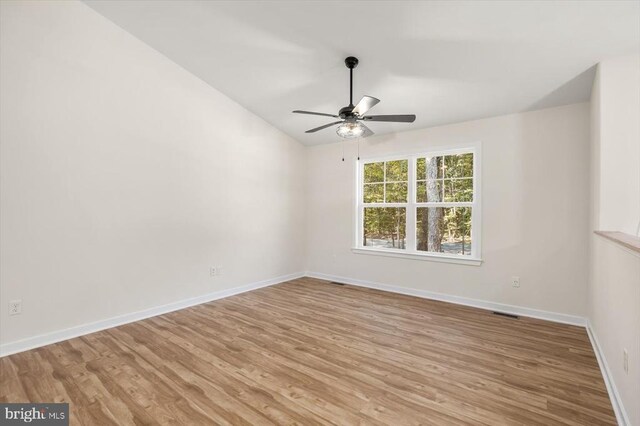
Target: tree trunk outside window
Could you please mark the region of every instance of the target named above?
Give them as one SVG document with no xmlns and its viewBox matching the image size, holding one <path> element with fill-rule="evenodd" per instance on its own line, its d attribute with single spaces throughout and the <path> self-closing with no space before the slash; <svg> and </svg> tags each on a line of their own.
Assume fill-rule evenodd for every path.
<svg viewBox="0 0 640 426">
<path fill-rule="evenodd" d="M 428 208 L 426 218 L 424 213 L 422 219 L 423 229 L 427 227 L 428 237 L 428 251 L 437 252 L 441 252 L 442 230 L 442 226 L 444 209 L 440 208 Z M 427 201 L 438 202 L 442 201 L 442 194 L 439 188 L 437 179 L 438 177 L 438 170 L 441 165 L 438 160 L 440 157 L 431 157 L 427 164 Z M 428 220 L 426 225 L 424 219 Z"/>
</svg>

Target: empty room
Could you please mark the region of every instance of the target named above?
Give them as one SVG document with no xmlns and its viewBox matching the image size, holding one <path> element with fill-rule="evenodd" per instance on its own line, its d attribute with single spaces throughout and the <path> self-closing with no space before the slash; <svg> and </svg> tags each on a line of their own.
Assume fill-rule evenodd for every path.
<svg viewBox="0 0 640 426">
<path fill-rule="evenodd" d="M 640 425 L 640 0 L 406 1 L 0 0 L 0 425 Z"/>
</svg>

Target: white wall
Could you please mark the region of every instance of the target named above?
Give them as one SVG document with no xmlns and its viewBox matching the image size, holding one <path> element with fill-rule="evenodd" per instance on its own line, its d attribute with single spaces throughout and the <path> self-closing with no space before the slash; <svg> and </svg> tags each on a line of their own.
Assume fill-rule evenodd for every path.
<svg viewBox="0 0 640 426">
<path fill-rule="evenodd" d="M 640 218 L 640 56 L 635 55 L 607 60 L 599 64 L 592 92 L 591 105 L 591 194 L 589 309 L 589 315 L 592 331 L 596 336 L 630 425 L 640 425 L 640 255 L 593 234 L 593 230 L 613 230 L 635 235 Z M 625 372 L 623 366 L 623 349 L 629 352 L 629 373 Z"/>
<path fill-rule="evenodd" d="M 480 267 L 356 254 L 349 251 L 353 244 L 356 142 L 346 142 L 347 159 L 341 162 L 343 144 L 317 146 L 308 149 L 307 235 L 308 271 L 374 282 L 579 316 L 586 315 L 589 185 L 589 104 L 576 104 L 567 106 L 402 133 L 392 136 L 374 136 L 361 142 L 361 157 L 373 157 L 402 152 L 417 152 L 443 146 L 463 146 L 475 141 L 482 141 L 482 263 Z M 521 288 L 511 288 L 511 276 L 520 276 Z"/>
<path fill-rule="evenodd" d="M 640 228 L 640 55 L 631 55 L 607 60 L 599 64 L 597 73 L 599 81 L 599 132 L 600 146 L 599 155 L 600 171 L 598 175 L 599 183 L 599 229 L 620 231 L 636 236 Z"/>
<path fill-rule="evenodd" d="M 1 2 L 0 29 L 1 212 L 0 343 L 5 344 L 21 339 L 303 270 L 304 248 L 304 147 L 246 110 L 80 2 Z M 8 316 L 8 300 L 23 299 L 23 315 Z M 208 267 L 222 265 L 224 275 L 211 279 Z"/>
</svg>

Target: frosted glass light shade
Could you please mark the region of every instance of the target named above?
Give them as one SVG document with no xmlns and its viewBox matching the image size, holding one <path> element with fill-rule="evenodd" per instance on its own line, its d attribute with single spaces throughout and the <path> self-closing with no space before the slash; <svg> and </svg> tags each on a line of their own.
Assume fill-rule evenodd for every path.
<svg viewBox="0 0 640 426">
<path fill-rule="evenodd" d="M 364 132 L 364 128 L 361 126 L 359 122 L 355 121 L 345 121 L 336 129 L 336 133 L 340 136 L 344 138 L 356 138 L 362 136 Z"/>
</svg>

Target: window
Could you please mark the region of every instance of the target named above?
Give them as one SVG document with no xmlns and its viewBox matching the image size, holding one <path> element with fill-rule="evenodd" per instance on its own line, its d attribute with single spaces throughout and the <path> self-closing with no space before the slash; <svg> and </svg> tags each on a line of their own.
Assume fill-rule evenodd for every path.
<svg viewBox="0 0 640 426">
<path fill-rule="evenodd" d="M 376 252 L 406 257 L 458 259 L 479 262 L 479 214 L 478 149 L 472 148 L 419 154 L 394 158 L 365 160 L 358 164 L 357 241 L 355 251 Z"/>
</svg>

